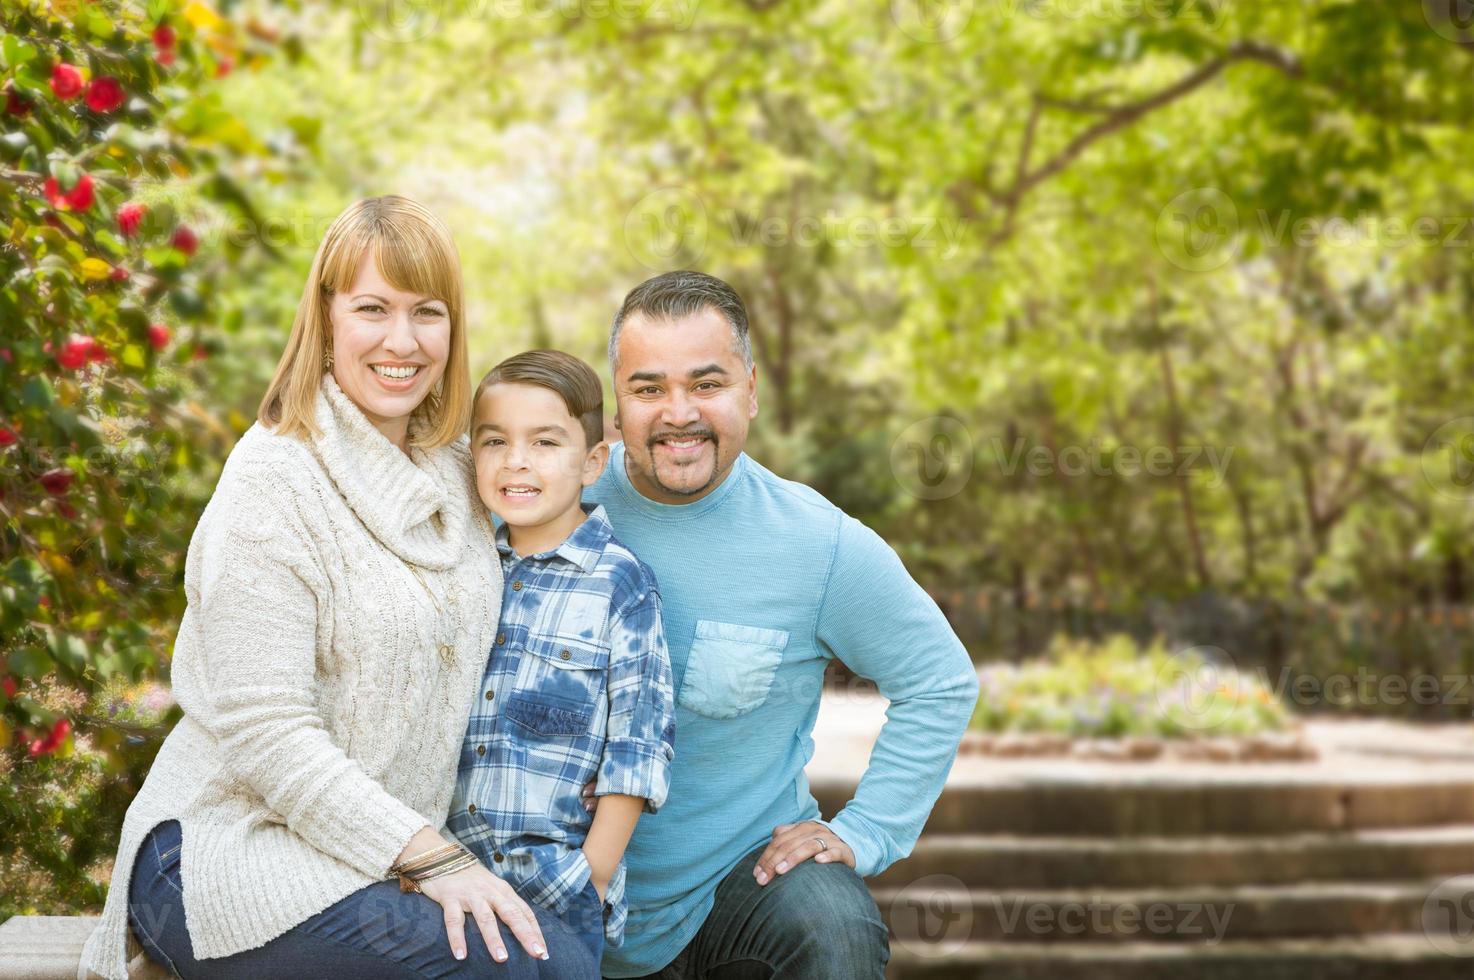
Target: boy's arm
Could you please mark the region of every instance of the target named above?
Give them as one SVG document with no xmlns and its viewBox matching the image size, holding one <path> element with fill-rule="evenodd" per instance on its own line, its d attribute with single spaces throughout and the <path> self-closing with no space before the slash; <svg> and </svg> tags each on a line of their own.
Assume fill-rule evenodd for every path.
<svg viewBox="0 0 1474 980">
<path fill-rule="evenodd" d="M 607 693 L 609 708 L 604 750 L 595 782 L 595 794 L 601 798 L 583 848 L 601 895 L 617 868 L 641 812 L 655 813 L 664 802 L 669 788 L 670 764 L 674 754 L 674 695 L 671 668 L 663 630 L 659 596 L 652 581 L 615 611 L 611 621 Z"/>
<path fill-rule="evenodd" d="M 592 879 L 601 901 L 607 893 L 608 886 L 632 835 L 645 803 L 645 798 L 623 794 L 611 794 L 601 798 L 583 847 L 584 854 L 593 872 Z"/>
</svg>

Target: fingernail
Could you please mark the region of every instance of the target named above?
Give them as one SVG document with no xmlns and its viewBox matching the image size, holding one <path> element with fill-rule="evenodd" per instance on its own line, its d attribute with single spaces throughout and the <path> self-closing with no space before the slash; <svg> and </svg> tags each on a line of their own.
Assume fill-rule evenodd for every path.
<svg viewBox="0 0 1474 980">
<path fill-rule="evenodd" d="M 461 960 L 464 959 L 466 954 L 464 950 L 458 949 L 454 951 L 454 955 L 457 960 Z"/>
<path fill-rule="evenodd" d="M 776 869 L 778 872 L 782 872 L 786 870 L 788 866 L 786 861 L 781 861 L 777 864 Z"/>
<path fill-rule="evenodd" d="M 756 876 L 757 881 L 761 884 L 766 882 L 767 878 L 766 873 L 762 872 L 758 872 Z"/>
<path fill-rule="evenodd" d="M 493 954 L 495 959 L 499 962 L 505 960 L 507 956 L 506 952 L 503 950 L 498 950 Z"/>
<path fill-rule="evenodd" d="M 545 956 L 546 954 L 545 950 L 543 946 L 539 944 L 534 944 L 533 949 L 534 953 L 539 956 Z"/>
</svg>

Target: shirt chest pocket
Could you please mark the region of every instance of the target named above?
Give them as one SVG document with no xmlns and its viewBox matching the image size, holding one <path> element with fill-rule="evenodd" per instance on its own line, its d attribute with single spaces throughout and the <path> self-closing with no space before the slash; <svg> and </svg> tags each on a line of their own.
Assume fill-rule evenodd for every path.
<svg viewBox="0 0 1474 980">
<path fill-rule="evenodd" d="M 523 650 L 512 689 L 501 710 L 513 733 L 543 737 L 587 735 L 596 723 L 602 725 L 603 688 L 608 664 L 608 650 L 592 643 L 545 638 L 531 638 Z"/>
<path fill-rule="evenodd" d="M 698 619 L 677 703 L 703 716 L 719 719 L 733 718 L 752 711 L 766 700 L 789 638 L 787 631 Z"/>
</svg>

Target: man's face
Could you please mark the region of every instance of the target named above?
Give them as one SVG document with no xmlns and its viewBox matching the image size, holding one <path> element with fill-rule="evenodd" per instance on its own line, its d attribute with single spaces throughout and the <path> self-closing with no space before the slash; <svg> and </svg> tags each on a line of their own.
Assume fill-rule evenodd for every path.
<svg viewBox="0 0 1474 980">
<path fill-rule="evenodd" d="M 634 487 L 649 499 L 679 505 L 700 499 L 721 483 L 744 448 L 751 418 L 757 414 L 756 372 L 743 364 L 728 320 L 713 308 L 681 319 L 652 321 L 639 314 L 626 318 L 619 333 L 614 384 L 617 407 L 615 425 L 621 430 L 626 446 L 626 469 Z"/>
</svg>

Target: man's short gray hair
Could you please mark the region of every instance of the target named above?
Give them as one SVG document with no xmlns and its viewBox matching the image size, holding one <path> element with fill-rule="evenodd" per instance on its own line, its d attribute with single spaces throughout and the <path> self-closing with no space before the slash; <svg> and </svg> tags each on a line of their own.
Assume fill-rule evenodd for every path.
<svg viewBox="0 0 1474 980">
<path fill-rule="evenodd" d="M 644 281 L 628 293 L 613 320 L 608 347 L 608 355 L 612 373 L 616 371 L 619 333 L 628 316 L 638 314 L 652 320 L 673 320 L 699 313 L 707 309 L 714 309 L 728 321 L 733 333 L 733 350 L 741 355 L 746 369 L 751 371 L 754 364 L 747 312 L 739 295 L 728 283 L 711 275 L 694 271 L 671 271 Z"/>
</svg>

